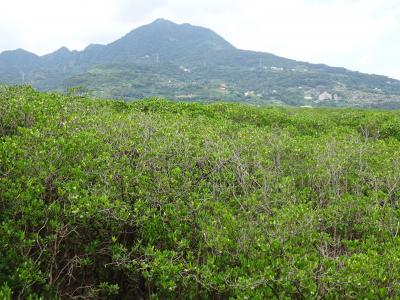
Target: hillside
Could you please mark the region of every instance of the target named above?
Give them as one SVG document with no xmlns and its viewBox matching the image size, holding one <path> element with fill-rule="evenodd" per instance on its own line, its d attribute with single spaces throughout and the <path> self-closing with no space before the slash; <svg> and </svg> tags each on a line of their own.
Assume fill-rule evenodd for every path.
<svg viewBox="0 0 400 300">
<path fill-rule="evenodd" d="M 157 96 L 188 101 L 211 101 L 220 100 L 259 104 L 369 107 L 400 108 L 400 81 L 383 76 L 364 74 L 343 69 L 295 61 L 267 53 L 239 50 L 210 29 L 186 24 L 179 25 L 167 20 L 160 19 L 150 24 L 137 28 L 118 40 L 107 45 L 92 44 L 82 51 L 71 51 L 64 47 L 48 55 L 38 56 L 23 50 L 7 51 L 0 54 L 0 83 L 11 84 L 29 84 L 42 90 L 64 91 L 70 86 L 81 86 L 94 96 L 129 99 Z"/>
<path fill-rule="evenodd" d="M 38 92 L 28 87 L 1 87 L 0 92 L 0 299 L 287 299 L 395 299 L 400 297 L 399 209 L 400 187 L 400 113 L 396 111 L 256 107 L 238 104 L 197 104 L 150 99 L 130 103 Z"/>
</svg>

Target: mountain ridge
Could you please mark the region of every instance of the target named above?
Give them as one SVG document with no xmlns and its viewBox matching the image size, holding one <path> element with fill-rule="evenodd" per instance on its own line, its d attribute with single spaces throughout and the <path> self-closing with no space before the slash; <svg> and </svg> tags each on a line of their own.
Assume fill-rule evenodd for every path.
<svg viewBox="0 0 400 300">
<path fill-rule="evenodd" d="M 190 101 L 220 100 L 246 102 L 256 104 L 271 104 L 323 106 L 352 106 L 394 108 L 400 107 L 400 81 L 385 76 L 365 74 L 339 67 L 331 67 L 324 64 L 314 64 L 293 60 L 268 53 L 238 49 L 212 30 L 204 27 L 191 25 L 187 23 L 179 24 L 163 19 L 158 19 L 151 23 L 137 28 L 109 44 L 91 44 L 81 51 L 72 50 L 62 47 L 51 53 L 40 56 L 22 49 L 0 52 L 0 82 L 8 84 L 30 84 L 38 89 L 64 91 L 71 86 L 82 86 L 95 95 L 117 98 L 139 98 L 157 96 Z"/>
</svg>

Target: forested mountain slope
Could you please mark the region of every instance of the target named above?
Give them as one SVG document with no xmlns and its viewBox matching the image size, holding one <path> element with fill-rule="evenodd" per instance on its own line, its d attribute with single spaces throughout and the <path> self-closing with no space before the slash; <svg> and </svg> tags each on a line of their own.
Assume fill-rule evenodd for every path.
<svg viewBox="0 0 400 300">
<path fill-rule="evenodd" d="M 0 83 L 13 84 L 26 83 L 43 90 L 52 90 L 63 91 L 72 86 L 81 86 L 95 96 L 118 98 L 140 98 L 156 96 L 193 101 L 209 101 L 222 100 L 258 104 L 272 103 L 283 105 L 339 106 L 400 108 L 400 81 L 383 76 L 364 74 L 347 70 L 292 60 L 267 53 L 239 50 L 210 29 L 188 24 L 179 25 L 167 20 L 160 19 L 150 24 L 137 28 L 118 40 L 107 45 L 92 44 L 82 51 L 70 51 L 64 47 L 48 55 L 38 56 L 23 50 L 7 51 L 0 54 Z"/>
</svg>

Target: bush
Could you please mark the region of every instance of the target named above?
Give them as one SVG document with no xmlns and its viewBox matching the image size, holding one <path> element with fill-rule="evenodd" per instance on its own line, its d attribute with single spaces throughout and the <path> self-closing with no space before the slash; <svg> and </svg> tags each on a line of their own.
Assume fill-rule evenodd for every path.
<svg viewBox="0 0 400 300">
<path fill-rule="evenodd" d="M 207 105 L 170 102 L 156 99 L 128 103 L 93 99 L 81 96 L 40 93 L 28 87 L 10 87 L 0 91 L 0 299 L 22 298 L 35 299 L 74 298 L 111 299 L 154 298 L 215 299 L 238 298 L 245 299 L 286 298 L 399 298 L 400 292 L 398 282 L 400 266 L 399 242 L 400 144 L 397 128 L 399 112 L 351 110 L 261 108 L 223 103 Z"/>
</svg>

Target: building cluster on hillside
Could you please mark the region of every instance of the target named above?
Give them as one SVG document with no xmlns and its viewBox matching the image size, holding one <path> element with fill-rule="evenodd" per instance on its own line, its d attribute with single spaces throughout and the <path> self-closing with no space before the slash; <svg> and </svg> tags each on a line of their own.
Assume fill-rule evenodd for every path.
<svg viewBox="0 0 400 300">
<path fill-rule="evenodd" d="M 340 100 L 340 96 L 338 94 L 334 93 L 333 94 L 326 91 L 325 91 L 319 95 L 317 100 L 314 102 L 331 101 L 336 101 Z"/>
</svg>

